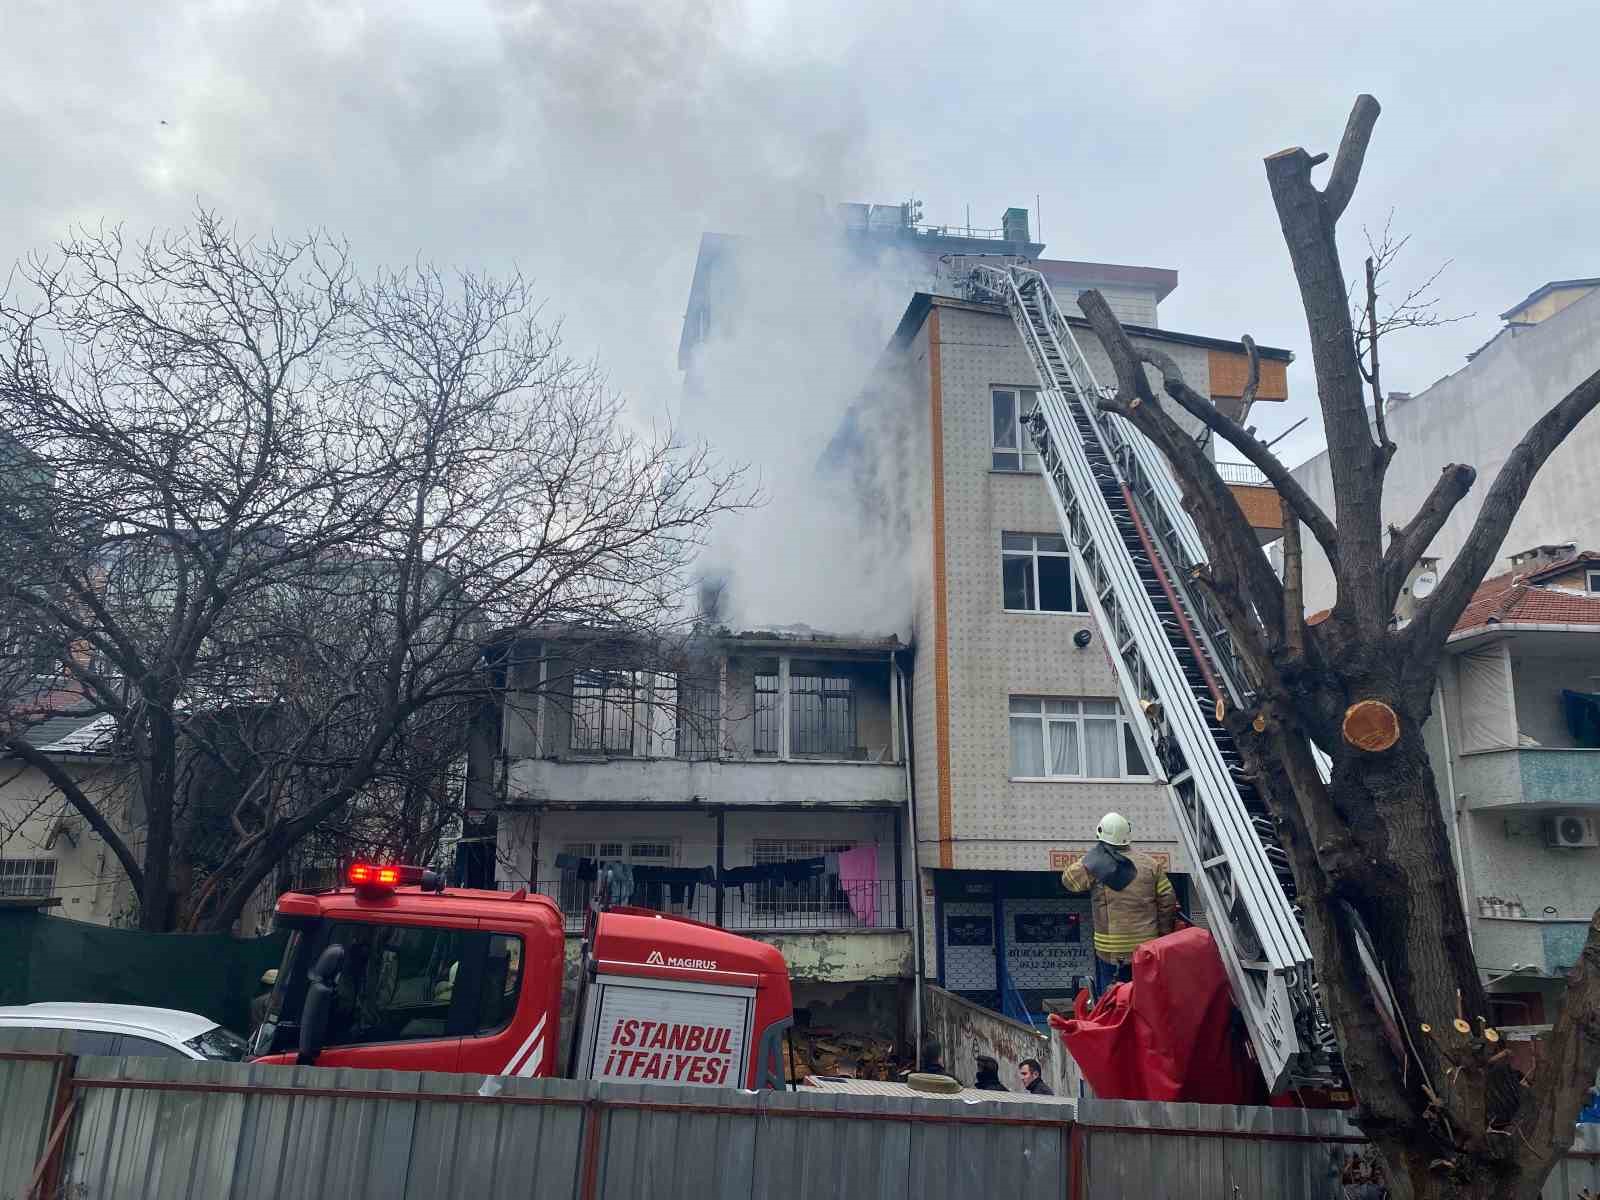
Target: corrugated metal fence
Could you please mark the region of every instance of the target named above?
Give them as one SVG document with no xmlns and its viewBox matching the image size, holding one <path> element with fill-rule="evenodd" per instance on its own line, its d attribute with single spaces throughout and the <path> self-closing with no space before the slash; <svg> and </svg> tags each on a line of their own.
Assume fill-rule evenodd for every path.
<svg viewBox="0 0 1600 1200">
<path fill-rule="evenodd" d="M 1181 1196 L 1188 1200 L 1257 1200 L 1264 1197 L 1340 1197 L 1339 1168 L 1362 1140 L 1336 1113 L 1083 1101 L 1073 1122 L 1060 1119 L 1071 1108 L 1021 1101 L 962 1104 L 947 1099 L 724 1091 L 547 1080 L 502 1080 L 498 1096 L 479 1095 L 482 1076 L 241 1066 L 148 1059 L 77 1059 L 66 1087 L 58 1087 L 62 1065 L 47 1057 L 12 1057 L 0 1046 L 0 1200 L 28 1198 L 38 1163 L 46 1163 L 40 1195 L 105 1200 L 294 1200 L 317 1197 L 562 1197 L 617 1200 L 908 1196 L 954 1200 L 994 1194 L 1090 1200 Z M 1579 1147 L 1588 1157 L 1568 1161 L 1545 1191 L 1549 1200 L 1571 1200 L 1581 1186 L 1600 1187 L 1600 1137 L 1589 1127 Z M 51 1134 L 62 1137 L 59 1169 L 49 1169 Z"/>
</svg>

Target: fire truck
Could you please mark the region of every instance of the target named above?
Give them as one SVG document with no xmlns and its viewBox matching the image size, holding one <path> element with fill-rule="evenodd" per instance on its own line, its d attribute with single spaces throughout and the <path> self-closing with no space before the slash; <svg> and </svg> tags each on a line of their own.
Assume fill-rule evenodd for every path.
<svg viewBox="0 0 1600 1200">
<path fill-rule="evenodd" d="M 592 905 L 586 919 L 571 1010 L 564 1021 L 565 920 L 555 901 L 541 894 L 446 887 L 438 873 L 414 867 L 357 863 L 348 868 L 347 886 L 320 893 L 285 893 L 276 905 L 277 922 L 291 932 L 264 1021 L 251 1044 L 257 1062 L 455 1072 L 527 1077 L 557 1076 L 709 1087 L 784 1088 L 784 1041 L 794 1019 L 786 964 L 776 948 L 696 921 L 639 908 Z"/>
</svg>

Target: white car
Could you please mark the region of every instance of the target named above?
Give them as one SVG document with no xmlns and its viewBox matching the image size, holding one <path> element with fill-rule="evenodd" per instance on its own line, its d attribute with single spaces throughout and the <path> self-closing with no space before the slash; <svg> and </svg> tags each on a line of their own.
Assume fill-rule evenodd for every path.
<svg viewBox="0 0 1600 1200">
<path fill-rule="evenodd" d="M 64 1048 L 70 1054 L 130 1057 L 159 1057 L 219 1061 L 239 1061 L 247 1056 L 246 1041 L 202 1015 L 163 1008 L 116 1004 L 51 1002 L 0 1008 L 0 1028 L 72 1032 Z"/>
</svg>

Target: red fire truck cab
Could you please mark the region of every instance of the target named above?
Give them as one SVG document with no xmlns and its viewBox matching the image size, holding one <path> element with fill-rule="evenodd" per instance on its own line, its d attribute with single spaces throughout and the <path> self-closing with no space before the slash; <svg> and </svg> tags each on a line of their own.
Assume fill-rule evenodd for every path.
<svg viewBox="0 0 1600 1200">
<path fill-rule="evenodd" d="M 562 912 L 547 895 L 443 887 L 437 875 L 412 868 L 357 864 L 350 869 L 351 886 L 320 893 L 286 893 L 277 901 L 277 920 L 291 932 L 267 1014 L 251 1045 L 259 1062 L 534 1076 L 553 1075 L 695 1086 L 784 1087 L 783 1040 L 793 1022 L 787 967 L 776 948 L 691 920 L 641 909 L 615 908 L 591 914 L 584 940 L 569 1044 L 561 1046 L 565 930 Z"/>
</svg>

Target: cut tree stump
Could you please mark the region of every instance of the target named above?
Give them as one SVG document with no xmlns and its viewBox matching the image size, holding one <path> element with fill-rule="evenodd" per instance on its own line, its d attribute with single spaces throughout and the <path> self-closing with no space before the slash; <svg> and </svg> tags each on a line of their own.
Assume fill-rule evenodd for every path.
<svg viewBox="0 0 1600 1200">
<path fill-rule="evenodd" d="M 1392 708 L 1382 701 L 1369 699 L 1360 701 L 1348 707 L 1344 715 L 1342 731 L 1346 741 L 1359 749 L 1369 752 L 1380 752 L 1391 748 L 1399 739 L 1400 729 L 1398 717 Z"/>
</svg>

